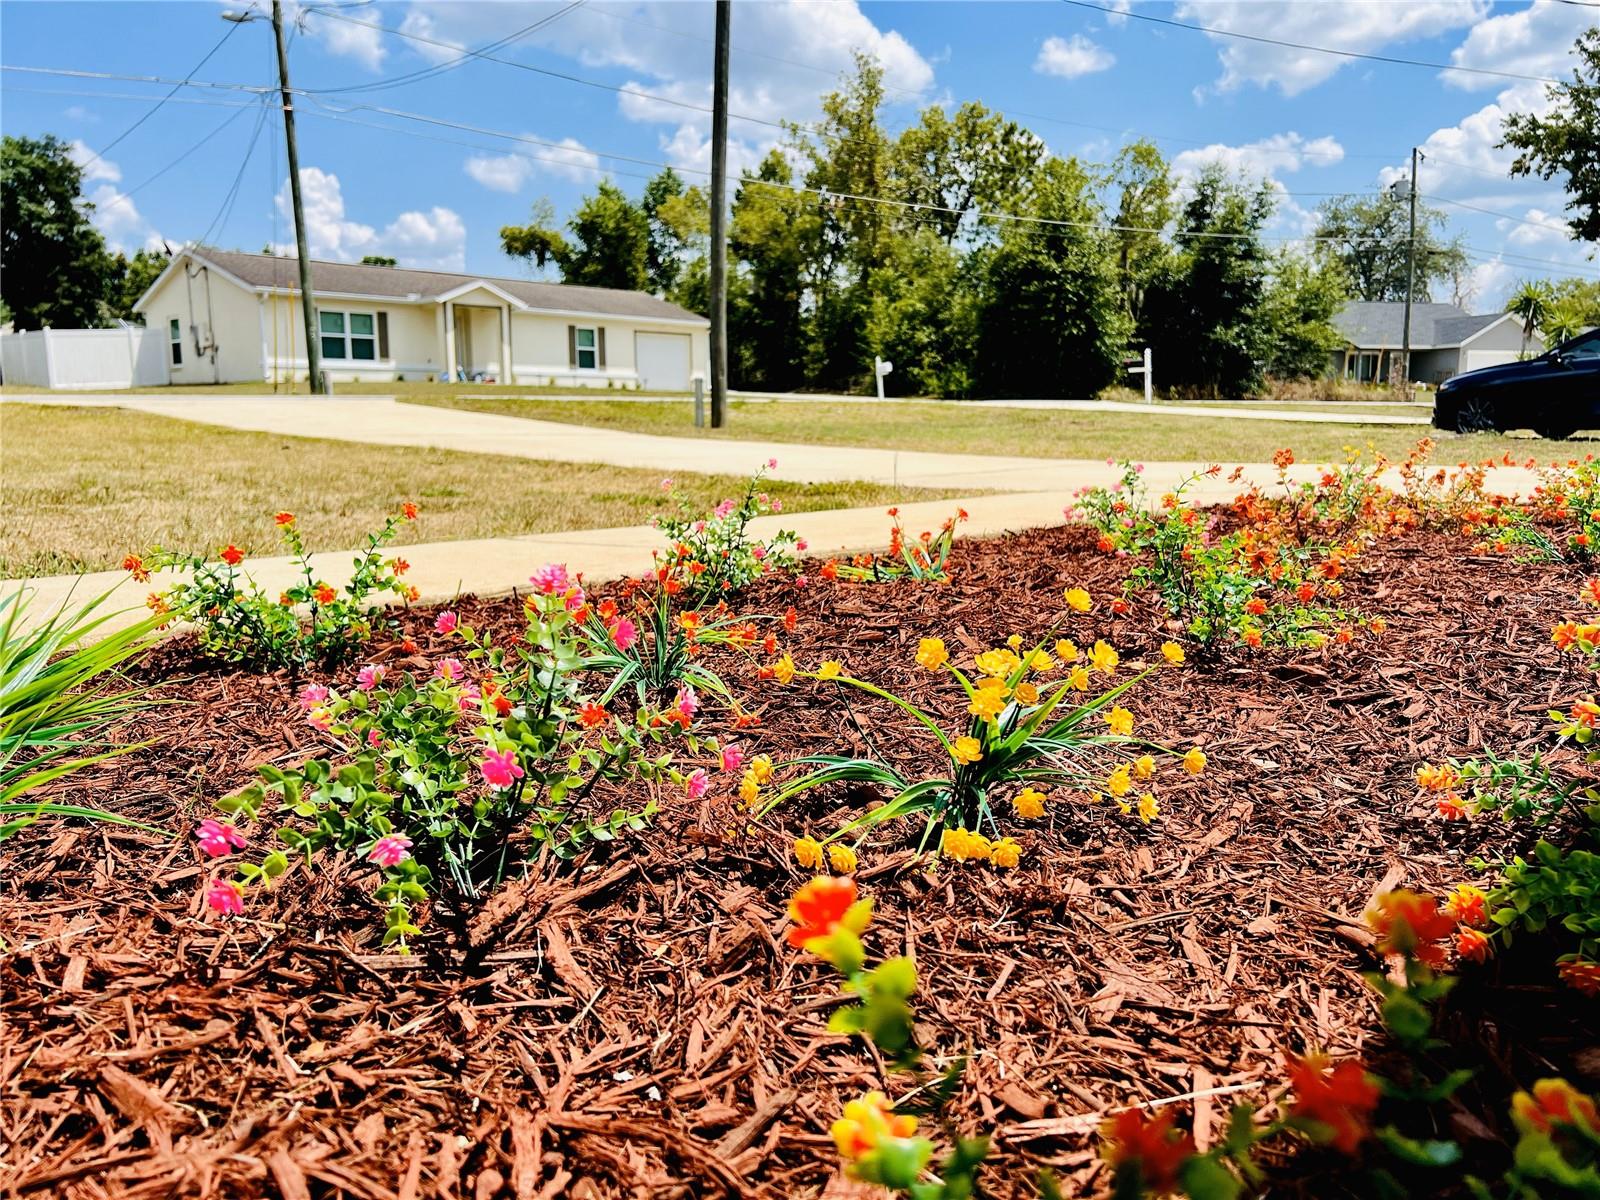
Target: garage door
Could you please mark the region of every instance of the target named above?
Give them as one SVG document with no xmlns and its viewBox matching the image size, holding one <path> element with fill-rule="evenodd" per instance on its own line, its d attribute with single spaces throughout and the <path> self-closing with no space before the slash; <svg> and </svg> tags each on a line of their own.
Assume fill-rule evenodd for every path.
<svg viewBox="0 0 1600 1200">
<path fill-rule="evenodd" d="M 691 337 L 686 334 L 666 334 L 638 332 L 636 336 L 636 362 L 642 385 L 645 389 L 671 391 L 688 391 L 690 386 Z"/>
</svg>

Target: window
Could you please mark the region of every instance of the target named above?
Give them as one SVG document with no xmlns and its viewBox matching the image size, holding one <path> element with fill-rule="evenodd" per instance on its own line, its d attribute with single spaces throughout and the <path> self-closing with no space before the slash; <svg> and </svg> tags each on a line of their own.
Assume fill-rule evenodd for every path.
<svg viewBox="0 0 1600 1200">
<path fill-rule="evenodd" d="M 1600 330 L 1595 330 L 1570 341 L 1561 348 L 1564 358 L 1585 360 L 1600 358 Z"/>
<path fill-rule="evenodd" d="M 576 348 L 576 366 L 580 369 L 596 369 L 598 365 L 597 338 L 596 329 L 580 327 L 575 330 Z"/>
<path fill-rule="evenodd" d="M 173 317 L 169 322 L 170 360 L 172 365 L 182 365 L 182 338 L 181 325 L 179 319 Z"/>
<path fill-rule="evenodd" d="M 373 361 L 377 359 L 377 324 L 374 314 L 354 312 L 349 313 L 319 310 L 319 323 L 322 357 L 326 359 Z"/>
</svg>

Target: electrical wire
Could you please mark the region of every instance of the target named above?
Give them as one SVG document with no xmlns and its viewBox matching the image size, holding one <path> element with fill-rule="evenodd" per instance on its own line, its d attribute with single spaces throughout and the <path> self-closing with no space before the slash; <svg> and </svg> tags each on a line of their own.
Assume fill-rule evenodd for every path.
<svg viewBox="0 0 1600 1200">
<path fill-rule="evenodd" d="M 251 105 L 242 105 L 209 132 L 193 143 L 165 165 L 133 187 L 120 193 L 109 203 L 113 205 L 127 201 L 178 165 L 198 150 L 235 121 L 244 111 L 257 106 Z"/>
<path fill-rule="evenodd" d="M 189 79 L 174 80 L 170 77 L 87 71 L 74 69 L 11 64 L 0 64 L 0 71 L 58 76 L 97 80 L 159 84 L 176 84 L 180 87 L 243 91 L 257 93 L 276 90 L 276 85 L 264 86 L 225 81 L 208 81 Z"/>
<path fill-rule="evenodd" d="M 1555 231 L 1571 236 L 1571 230 L 1569 226 L 1534 220 L 1529 218 L 1520 218 L 1508 213 L 1438 196 L 1423 195 L 1419 198 L 1433 200 L 1457 208 L 1495 217 L 1518 224 Z"/>
<path fill-rule="evenodd" d="M 244 157 L 219 210 L 198 240 L 199 244 L 209 244 L 213 230 L 220 234 L 226 225 L 235 203 L 248 166 L 258 144 L 270 107 L 262 102 L 255 127 L 246 147 Z"/>
</svg>

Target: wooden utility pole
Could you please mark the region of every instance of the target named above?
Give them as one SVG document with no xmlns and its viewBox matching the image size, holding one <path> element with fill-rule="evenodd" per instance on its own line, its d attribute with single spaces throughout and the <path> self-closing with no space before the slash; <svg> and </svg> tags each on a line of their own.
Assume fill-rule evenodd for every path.
<svg viewBox="0 0 1600 1200">
<path fill-rule="evenodd" d="M 319 331 L 313 294 L 302 201 L 292 94 L 290 86 L 282 16 L 281 0 L 272 0 L 272 22 L 276 44 L 287 148 L 287 160 L 297 251 L 301 297 L 306 341 L 309 378 L 309 390 L 313 393 L 331 394 L 321 368 Z"/>
<path fill-rule="evenodd" d="M 727 303 L 726 186 L 731 0 L 716 0 L 710 214 L 710 309 L 709 364 L 711 392 L 710 427 L 719 428 L 725 424 L 727 377 Z"/>
<path fill-rule="evenodd" d="M 1411 155 L 1411 166 L 1409 186 L 1408 249 L 1407 258 L 1407 283 L 1404 307 L 1400 383 L 1400 391 L 1410 393 L 1409 371 L 1410 363 L 1413 295 L 1416 259 L 1416 241 L 1417 183 L 1419 152 L 1414 146 Z"/>
</svg>

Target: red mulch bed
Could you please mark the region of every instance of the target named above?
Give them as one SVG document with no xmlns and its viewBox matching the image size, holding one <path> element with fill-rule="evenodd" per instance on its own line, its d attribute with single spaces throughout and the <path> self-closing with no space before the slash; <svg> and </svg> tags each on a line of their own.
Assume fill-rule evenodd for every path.
<svg viewBox="0 0 1600 1200">
<path fill-rule="evenodd" d="M 725 788 L 702 805 L 669 804 L 650 831 L 572 866 L 549 864 L 503 890 L 478 920 L 484 964 L 468 977 L 442 929 L 411 958 L 381 953 L 364 871 L 348 866 L 292 875 L 239 919 L 218 921 L 204 909 L 193 825 L 264 762 L 291 763 L 316 750 L 287 680 L 196 665 L 177 642 L 144 667 L 173 702 L 131 721 L 124 736 L 154 744 L 85 775 L 61 794 L 179 830 L 175 842 L 108 827 L 42 822 L 1 848 L 0 1194 L 61 1197 L 346 1196 L 373 1200 L 846 1195 L 827 1131 L 844 1097 L 891 1081 L 869 1047 L 825 1033 L 833 978 L 782 944 L 784 899 L 803 877 L 787 854 L 792 836 L 836 822 L 870 796 L 818 796 L 747 835 Z M 1313 653 L 1228 658 L 1160 672 L 1128 702 L 1152 736 L 1179 749 L 1202 744 L 1212 765 L 1200 779 L 1163 771 L 1163 820 L 1148 830 L 1099 808 L 1058 804 L 1047 822 L 1022 828 L 1025 862 L 1009 874 L 970 864 L 904 871 L 908 852 L 888 840 L 864 851 L 860 881 L 879 903 L 868 951 L 914 954 L 920 968 L 919 1033 L 938 1058 L 972 1055 L 954 1113 L 963 1130 L 996 1132 L 989 1195 L 1033 1197 L 1038 1169 L 1050 1168 L 1069 1197 L 1104 1190 L 1093 1131 L 1106 1112 L 1132 1102 L 1238 1087 L 1180 1105 L 1206 1145 L 1237 1100 L 1266 1101 L 1279 1083 L 1284 1048 L 1383 1054 L 1375 1006 L 1358 975 L 1375 964 L 1359 915 L 1382 886 L 1446 887 L 1469 876 L 1468 859 L 1522 848 L 1531 832 L 1489 819 L 1445 824 L 1417 800 L 1411 771 L 1425 757 L 1543 745 L 1542 714 L 1583 680 L 1549 651 L 1549 625 L 1570 610 L 1574 577 L 1560 568 L 1465 557 L 1459 542 L 1421 533 L 1376 548 L 1350 578 L 1350 601 L 1389 620 L 1386 636 Z M 918 637 L 942 635 L 955 652 L 1040 633 L 1069 582 L 1109 596 L 1124 570 L 1078 531 L 1057 529 L 959 545 L 954 586 L 817 584 L 755 591 L 750 611 L 801 613 L 790 647 L 803 665 L 839 657 L 855 672 L 926 699 L 937 685 L 911 663 Z M 1444 1131 L 1481 1148 L 1498 1136 L 1508 1087 L 1559 1070 L 1594 1085 L 1593 1035 L 1543 958 L 1495 962 L 1464 983 L 1449 1037 L 1480 1072 Z M 777 756 L 866 745 L 910 765 L 930 749 L 896 710 L 814 683 L 782 690 L 758 683 L 741 671 L 764 722 L 740 740 Z M 1129 660 L 1152 660 L 1167 631 L 1155 610 L 1139 605 L 1123 619 L 1077 618 L 1070 632 L 1106 635 Z M 1333 1194 L 1347 1187 L 1320 1156 L 1274 1193 Z M 470 620 L 514 627 L 517 602 L 465 600 Z"/>
</svg>

